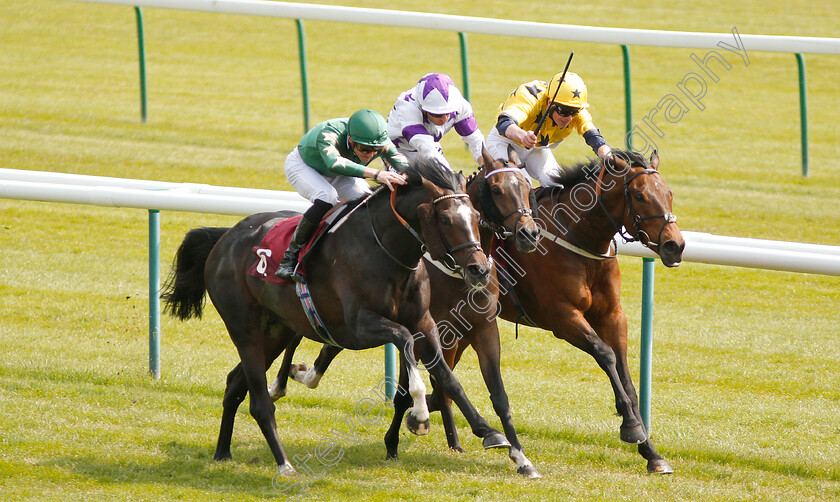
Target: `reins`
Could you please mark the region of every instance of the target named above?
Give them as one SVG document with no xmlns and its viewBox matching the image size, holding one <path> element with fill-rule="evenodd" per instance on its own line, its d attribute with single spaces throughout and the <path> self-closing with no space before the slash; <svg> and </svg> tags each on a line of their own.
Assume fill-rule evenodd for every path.
<svg viewBox="0 0 840 502">
<path fill-rule="evenodd" d="M 486 219 L 482 216 L 479 222 L 479 225 L 492 231 L 501 239 L 505 240 L 516 235 L 520 229 L 520 221 L 523 216 L 532 216 L 533 210 L 523 206 L 513 210 L 507 214 L 502 216 L 501 223 L 492 222 Z M 522 172 L 518 167 L 502 167 L 485 173 L 484 177 L 485 181 L 495 174 L 507 172 Z M 504 223 L 508 218 L 516 213 L 520 214 L 513 231 L 509 231 L 503 227 Z M 534 223 L 533 218 L 530 223 Z"/>
<path fill-rule="evenodd" d="M 667 225 L 677 221 L 677 216 L 672 213 L 665 213 L 641 217 L 635 207 L 629 189 L 629 184 L 637 177 L 644 174 L 660 174 L 656 169 L 645 168 L 631 175 L 623 181 L 624 193 L 624 205 L 621 215 L 628 214 L 635 230 L 639 237 L 637 238 L 627 233 L 623 226 L 613 218 L 603 202 L 602 189 L 604 174 L 607 169 L 606 163 L 603 163 L 596 181 L 595 193 L 597 202 L 612 225 L 616 233 L 626 242 L 633 242 L 638 241 L 647 246 L 659 247 L 662 233 Z M 614 258 L 616 254 L 612 255 L 593 253 L 565 241 L 543 229 L 542 234 L 557 244 L 585 257 L 596 259 Z M 665 220 L 659 232 L 657 242 L 653 241 L 650 237 L 640 226 L 641 222 L 661 217 Z M 615 240 L 613 236 L 612 243 L 615 249 Z"/>
<path fill-rule="evenodd" d="M 642 217 L 638 214 L 633 203 L 632 197 L 630 197 L 627 187 L 631 181 L 641 174 L 660 174 L 654 169 L 647 168 L 636 173 L 625 182 L 625 205 L 629 208 L 631 220 L 639 236 L 638 240 L 648 247 L 652 246 L 659 247 L 661 242 L 661 236 L 666 226 L 670 223 L 676 223 L 677 219 L 676 215 L 670 212 Z M 658 233 L 657 241 L 653 242 L 649 235 L 641 228 L 640 223 L 644 221 L 662 217 L 664 221 Z M 623 234 L 621 238 L 626 238 Z"/>
<path fill-rule="evenodd" d="M 476 252 L 481 250 L 480 243 L 476 241 L 469 241 L 450 248 L 448 242 L 441 236 L 443 242 L 447 252 L 446 257 L 452 264 L 446 263 L 444 264 L 454 271 L 461 272 L 461 267 L 456 263 L 452 254 L 460 250 L 472 247 L 475 248 L 467 258 Z M 399 213 L 396 208 L 396 190 L 392 190 L 390 196 L 390 206 L 394 215 L 400 224 L 409 231 L 414 238 L 420 243 L 422 253 L 427 253 L 427 248 L 423 239 Z M 389 252 L 379 238 L 373 223 L 371 211 L 368 211 L 368 217 L 371 229 L 375 239 L 380 248 L 396 263 L 405 269 L 412 271 L 419 269 L 420 261 L 413 267 L 406 265 Z M 431 204 L 435 205 L 444 200 L 458 198 L 469 197 L 469 194 L 452 194 L 444 195 L 433 200 Z"/>
</svg>

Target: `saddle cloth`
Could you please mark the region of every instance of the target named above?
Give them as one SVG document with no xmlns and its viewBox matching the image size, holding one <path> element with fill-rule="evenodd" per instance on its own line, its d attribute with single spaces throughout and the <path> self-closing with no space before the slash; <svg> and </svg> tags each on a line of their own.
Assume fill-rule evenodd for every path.
<svg viewBox="0 0 840 502">
<path fill-rule="evenodd" d="M 269 230 L 258 245 L 253 247 L 252 251 L 258 259 L 250 268 L 248 273 L 265 281 L 277 285 L 292 285 L 292 280 L 276 277 L 274 273 L 288 248 L 295 230 L 302 216 L 295 216 L 280 221 Z M 298 257 L 299 264 L 297 270 L 298 274 L 305 277 L 305 260 L 308 253 L 314 247 L 326 230 L 334 224 L 347 206 L 341 204 L 332 209 L 319 224 L 309 242 L 303 246 Z"/>
</svg>

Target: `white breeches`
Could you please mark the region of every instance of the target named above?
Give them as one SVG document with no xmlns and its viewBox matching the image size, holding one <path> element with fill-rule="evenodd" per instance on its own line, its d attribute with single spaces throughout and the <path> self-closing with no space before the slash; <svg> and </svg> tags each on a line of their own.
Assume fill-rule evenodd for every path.
<svg viewBox="0 0 840 502">
<path fill-rule="evenodd" d="M 556 173 L 560 169 L 551 149 L 547 147 L 535 147 L 531 149 L 526 149 L 514 141 L 502 136 L 494 126 L 487 136 L 486 147 L 494 159 L 508 159 L 508 146 L 513 145 L 521 163 L 524 163 L 526 174 L 535 179 L 543 186 L 555 186 L 546 173 Z"/>
<path fill-rule="evenodd" d="M 341 175 L 325 176 L 305 163 L 296 147 L 286 158 L 284 168 L 286 177 L 291 186 L 302 196 L 311 202 L 319 199 L 334 205 L 340 201 L 345 202 L 359 197 L 371 191 L 365 179 Z"/>
</svg>

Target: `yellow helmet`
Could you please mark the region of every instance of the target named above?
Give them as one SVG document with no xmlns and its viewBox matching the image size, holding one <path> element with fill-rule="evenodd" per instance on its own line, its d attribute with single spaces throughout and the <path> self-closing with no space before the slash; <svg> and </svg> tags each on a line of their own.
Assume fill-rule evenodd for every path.
<svg viewBox="0 0 840 502">
<path fill-rule="evenodd" d="M 548 87 L 548 98 L 551 99 L 556 94 L 555 102 L 565 106 L 577 108 L 589 108 L 587 87 L 580 76 L 575 73 L 567 72 L 558 93 L 558 87 L 562 73 L 556 74 L 551 80 Z"/>
</svg>

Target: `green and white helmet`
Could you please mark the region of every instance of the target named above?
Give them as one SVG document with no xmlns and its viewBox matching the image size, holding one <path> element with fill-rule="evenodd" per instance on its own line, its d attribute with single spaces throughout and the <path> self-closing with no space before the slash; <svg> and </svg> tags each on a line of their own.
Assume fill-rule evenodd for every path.
<svg viewBox="0 0 840 502">
<path fill-rule="evenodd" d="M 348 131 L 350 139 L 358 144 L 371 147 L 382 147 L 388 142 L 387 127 L 384 118 L 376 111 L 369 109 L 361 109 L 351 115 L 348 122 Z"/>
</svg>

